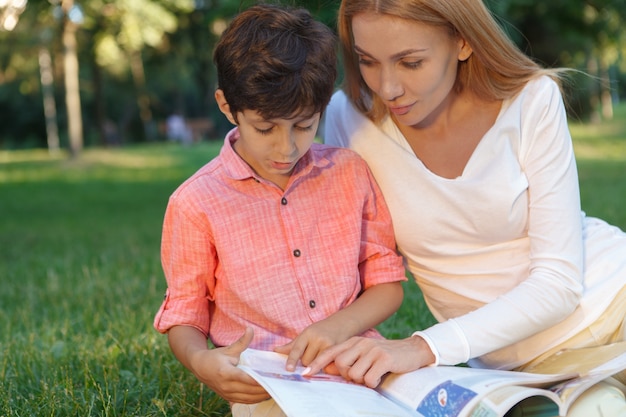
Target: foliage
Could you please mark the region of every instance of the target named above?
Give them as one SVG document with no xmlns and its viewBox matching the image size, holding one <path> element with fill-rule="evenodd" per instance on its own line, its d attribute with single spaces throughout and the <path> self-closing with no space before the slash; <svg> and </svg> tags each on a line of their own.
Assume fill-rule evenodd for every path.
<svg viewBox="0 0 626 417">
<path fill-rule="evenodd" d="M 215 77 L 212 61 L 213 46 L 226 22 L 236 13 L 257 2 L 253 0 L 95 0 L 77 2 L 83 9 L 85 20 L 78 32 L 81 98 L 86 145 L 102 145 L 162 139 L 158 126 L 171 113 L 177 111 L 192 119 L 210 118 L 215 126 L 214 136 L 219 136 L 230 127 L 215 106 L 213 96 Z M 623 0 L 601 0 L 536 2 L 528 0 L 485 0 L 517 43 L 539 61 L 548 65 L 564 65 L 588 70 L 604 83 L 593 82 L 593 78 L 585 78 L 571 94 L 579 115 L 584 116 L 598 109 L 603 99 L 597 98 L 603 86 L 612 86 L 614 99 L 626 96 L 625 26 L 626 4 Z M 64 102 L 60 7 L 57 0 L 30 0 L 15 29 L 10 32 L 0 32 L 0 149 L 46 147 L 46 133 L 37 57 L 40 48 L 48 49 L 54 61 L 54 88 L 62 146 L 67 146 L 67 118 Z M 334 28 L 339 0 L 275 0 L 306 7 L 325 23 Z"/>
</svg>

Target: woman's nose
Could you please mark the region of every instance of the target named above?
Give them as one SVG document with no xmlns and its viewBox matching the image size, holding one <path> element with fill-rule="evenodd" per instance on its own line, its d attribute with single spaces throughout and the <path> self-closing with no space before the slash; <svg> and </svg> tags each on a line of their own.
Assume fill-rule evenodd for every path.
<svg viewBox="0 0 626 417">
<path fill-rule="evenodd" d="M 380 76 L 379 85 L 381 86 L 380 91 L 380 97 L 386 101 L 392 101 L 394 100 L 403 94 L 403 87 L 398 78 L 397 75 L 393 69 L 384 69 L 380 72 Z"/>
</svg>

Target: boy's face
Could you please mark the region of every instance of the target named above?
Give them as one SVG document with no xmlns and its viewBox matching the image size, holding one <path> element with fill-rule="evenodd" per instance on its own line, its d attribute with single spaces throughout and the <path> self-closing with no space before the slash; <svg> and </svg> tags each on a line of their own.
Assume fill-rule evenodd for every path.
<svg viewBox="0 0 626 417">
<path fill-rule="evenodd" d="M 313 116 L 308 115 L 302 116 L 297 115 L 290 119 L 277 119 L 265 120 L 256 111 L 246 110 L 237 114 L 240 137 L 233 145 L 237 154 L 251 166 L 259 176 L 273 182 L 284 189 L 297 162 L 310 148 L 314 141 L 321 114 L 316 112 Z"/>
<path fill-rule="evenodd" d="M 285 189 L 291 174 L 297 162 L 310 148 L 315 138 L 321 114 L 297 114 L 288 119 L 281 118 L 268 120 L 264 119 L 257 111 L 245 110 L 237 114 L 237 121 L 233 116 L 222 90 L 218 89 L 215 94 L 215 98 L 220 109 L 232 124 L 239 126 L 240 137 L 233 145 L 235 151 L 259 176 L 278 185 L 281 189 Z"/>
</svg>

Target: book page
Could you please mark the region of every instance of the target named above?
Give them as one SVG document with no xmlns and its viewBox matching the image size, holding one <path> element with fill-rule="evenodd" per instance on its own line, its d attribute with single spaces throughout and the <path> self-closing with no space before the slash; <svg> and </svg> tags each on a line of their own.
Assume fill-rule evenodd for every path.
<svg viewBox="0 0 626 417">
<path fill-rule="evenodd" d="M 543 362 L 532 368 L 532 372 L 553 372 L 558 370 L 579 372 L 581 376 L 564 382 L 551 388 L 558 395 L 564 404 L 565 411 L 580 395 L 592 386 L 608 377 L 626 369 L 626 342 L 619 342 L 613 344 L 596 347 L 577 349 L 566 349 L 558 352 Z"/>
<path fill-rule="evenodd" d="M 519 386 L 506 386 L 493 391 L 485 396 L 476 407 L 472 410 L 471 417 L 498 417 L 506 415 L 509 417 L 552 417 L 559 415 L 559 405 L 560 401 L 557 395 L 550 391 L 542 389 Z"/>
<path fill-rule="evenodd" d="M 469 416 L 473 410 L 486 395 L 502 387 L 521 385 L 546 388 L 560 381 L 570 378 L 576 375 L 548 375 L 506 371 L 446 366 L 423 368 L 409 373 L 398 375 L 390 375 L 384 380 L 379 389 L 387 396 L 405 404 L 410 408 L 426 415 Z M 528 396 L 537 394 L 528 388 Z M 546 390 L 546 395 L 557 397 Z"/>
<path fill-rule="evenodd" d="M 303 369 L 299 367 L 293 372 L 285 371 L 286 356 L 271 352 L 258 351 L 249 349 L 242 354 L 239 368 L 245 371 L 258 381 L 268 392 L 288 417 L 394 417 L 424 417 L 416 412 L 412 412 L 388 399 L 375 390 L 361 385 L 348 382 L 341 377 L 321 373 L 311 377 L 304 377 L 300 375 Z"/>
<path fill-rule="evenodd" d="M 341 377 L 322 373 L 309 377 L 300 376 L 303 368 L 298 366 L 294 373 L 285 371 L 286 356 L 271 352 L 248 349 L 242 353 L 239 367 L 257 380 L 268 392 L 289 417 L 353 417 L 357 416 L 400 417 L 440 416 L 453 417 L 467 417 L 486 394 L 502 387 L 522 384 L 538 387 L 544 387 L 571 377 L 573 375 L 547 375 L 449 366 L 427 367 L 409 373 L 387 375 L 376 390 L 346 381 Z M 534 395 L 534 391 L 528 390 L 527 396 Z"/>
</svg>

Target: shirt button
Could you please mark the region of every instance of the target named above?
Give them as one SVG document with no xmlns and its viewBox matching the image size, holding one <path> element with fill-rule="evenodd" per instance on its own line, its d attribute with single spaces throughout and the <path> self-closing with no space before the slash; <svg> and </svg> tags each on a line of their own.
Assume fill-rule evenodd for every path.
<svg viewBox="0 0 626 417">
<path fill-rule="evenodd" d="M 316 306 L 316 302 L 314 300 L 310 300 L 309 303 L 310 308 L 315 308 Z"/>
<path fill-rule="evenodd" d="M 301 251 L 298 249 L 297 249 L 293 251 L 293 255 L 296 257 L 300 257 L 301 255 Z"/>
<path fill-rule="evenodd" d="M 281 200 L 281 204 L 283 205 L 287 205 L 287 200 L 284 196 Z"/>
</svg>

